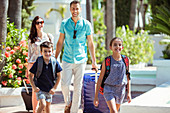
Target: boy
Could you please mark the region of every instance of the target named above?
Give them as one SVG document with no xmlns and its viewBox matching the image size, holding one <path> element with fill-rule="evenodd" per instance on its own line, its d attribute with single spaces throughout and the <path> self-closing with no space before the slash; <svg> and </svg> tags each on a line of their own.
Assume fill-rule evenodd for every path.
<svg viewBox="0 0 170 113">
<path fill-rule="evenodd" d="M 39 109 L 38 107 L 37 113 L 41 113 L 45 107 L 46 110 L 46 113 L 50 113 L 50 107 L 52 100 L 52 95 L 54 95 L 55 91 L 55 90 L 57 87 L 61 77 L 60 78 L 60 73 L 62 70 L 62 69 L 57 61 L 53 56 L 52 58 L 53 48 L 53 43 L 46 41 L 40 45 L 40 51 L 42 55 L 43 56 L 38 57 L 36 61 L 33 65 L 32 68 L 28 71 L 30 71 L 29 78 L 32 87 L 34 91 L 35 93 L 36 91 L 37 100 L 39 100 L 40 104 Z M 42 69 L 38 69 L 41 67 L 42 67 Z M 39 66 L 38 64 L 39 62 Z"/>
</svg>

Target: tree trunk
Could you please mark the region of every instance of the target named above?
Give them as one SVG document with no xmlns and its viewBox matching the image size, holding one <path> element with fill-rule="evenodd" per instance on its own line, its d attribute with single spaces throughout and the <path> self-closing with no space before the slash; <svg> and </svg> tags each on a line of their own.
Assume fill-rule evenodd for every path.
<svg viewBox="0 0 170 113">
<path fill-rule="evenodd" d="M 92 0 L 86 0 L 86 15 L 87 21 L 88 19 L 91 23 L 92 24 L 92 28 L 94 28 L 93 25 L 93 21 L 92 8 Z"/>
<path fill-rule="evenodd" d="M 8 15 L 10 23 L 14 22 L 14 26 L 15 24 L 17 29 L 21 29 L 21 16 L 22 4 L 22 0 L 9 0 Z"/>
<path fill-rule="evenodd" d="M 4 60 L 5 62 L 4 57 L 6 42 L 7 28 L 7 12 L 8 4 L 8 0 L 1 0 L 0 7 L 0 46 L 1 44 L 0 49 L 0 54 L 1 52 L 0 57 L 0 61 L 1 59 L 0 64 L 0 73 L 2 70 L 3 65 L 4 67 Z"/>
<path fill-rule="evenodd" d="M 148 6 L 148 4 L 143 4 L 144 12 L 142 18 L 143 16 L 143 29 L 145 29 L 145 25 L 146 21 L 145 23 L 145 17 Z"/>
<path fill-rule="evenodd" d="M 137 10 L 137 0 L 131 0 L 131 6 L 130 15 L 129 26 L 130 30 L 134 30 L 135 26 L 135 21 Z"/>
<path fill-rule="evenodd" d="M 106 39 L 106 49 L 109 50 L 109 45 L 112 38 L 115 37 L 116 34 L 115 33 L 116 28 L 115 15 L 115 0 L 107 0 L 106 3 L 106 24 L 107 28 Z"/>
</svg>

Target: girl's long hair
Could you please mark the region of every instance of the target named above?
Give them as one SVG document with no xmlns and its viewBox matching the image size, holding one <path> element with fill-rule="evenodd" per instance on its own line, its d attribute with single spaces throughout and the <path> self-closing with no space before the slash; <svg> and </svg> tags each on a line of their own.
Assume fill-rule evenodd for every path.
<svg viewBox="0 0 170 113">
<path fill-rule="evenodd" d="M 35 42 L 37 39 L 37 35 L 36 22 L 39 18 L 44 19 L 42 17 L 38 16 L 37 16 L 33 19 L 32 23 L 29 36 L 28 38 L 31 40 L 31 43 L 35 43 Z"/>
</svg>

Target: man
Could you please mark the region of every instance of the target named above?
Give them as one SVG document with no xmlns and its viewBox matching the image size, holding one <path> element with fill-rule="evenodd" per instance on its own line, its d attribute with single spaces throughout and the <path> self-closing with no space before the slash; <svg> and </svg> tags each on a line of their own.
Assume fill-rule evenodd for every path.
<svg viewBox="0 0 170 113">
<path fill-rule="evenodd" d="M 77 113 L 79 108 L 81 97 L 81 93 L 83 77 L 86 65 L 87 57 L 87 49 L 86 40 L 88 41 L 88 45 L 90 52 L 90 53 L 92 60 L 92 68 L 98 69 L 97 68 L 97 67 L 95 55 L 95 51 L 92 34 L 92 30 L 91 23 L 88 21 L 80 17 L 80 15 L 79 15 L 81 11 L 80 2 L 75 0 L 70 3 L 70 11 L 72 15 L 73 16 L 69 18 L 62 21 L 60 29 L 60 34 L 58 42 L 56 48 L 56 52 L 55 57 L 57 58 L 62 48 L 64 41 L 65 41 L 63 57 L 62 58 L 63 73 L 62 74 L 61 84 L 62 92 L 64 96 L 64 100 L 66 104 L 65 111 L 65 113 L 70 113 L 70 107 L 71 109 L 71 113 Z M 74 75 L 74 82 L 73 80 L 74 90 L 72 99 L 71 101 L 70 94 L 70 90 L 69 88 L 71 84 L 72 75 Z"/>
</svg>

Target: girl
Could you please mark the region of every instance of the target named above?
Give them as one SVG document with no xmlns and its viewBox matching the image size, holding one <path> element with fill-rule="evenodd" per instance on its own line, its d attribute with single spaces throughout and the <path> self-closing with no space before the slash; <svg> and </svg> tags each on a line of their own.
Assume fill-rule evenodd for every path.
<svg viewBox="0 0 170 113">
<path fill-rule="evenodd" d="M 108 106 L 110 110 L 110 113 L 118 113 L 120 106 L 122 103 L 125 96 L 126 86 L 127 83 L 127 98 L 128 102 L 131 102 L 131 94 L 130 85 L 130 81 L 129 77 L 126 77 L 129 75 L 126 75 L 126 68 L 125 64 L 122 59 L 120 52 L 122 51 L 123 47 L 122 45 L 123 43 L 122 39 L 116 37 L 112 39 L 110 43 L 110 49 L 111 49 L 113 53 L 111 57 L 111 61 L 110 70 L 109 76 L 106 79 L 104 83 L 104 96 L 106 100 Z M 101 71 L 97 84 L 94 101 L 94 106 L 96 106 L 97 107 L 99 103 L 98 96 L 99 89 L 101 85 L 101 83 L 105 73 L 105 60 L 102 64 L 102 68 Z"/>
<path fill-rule="evenodd" d="M 44 21 L 41 17 L 37 16 L 33 19 L 31 29 L 30 28 L 30 33 L 28 41 L 28 65 L 27 70 L 26 77 L 28 77 L 29 71 L 35 61 L 36 61 L 37 57 L 41 55 L 40 50 L 40 45 L 43 40 L 43 42 L 46 41 L 53 41 L 54 38 L 53 37 L 51 34 L 47 34 L 44 32 L 43 31 L 44 25 Z M 38 101 L 37 101 L 35 92 L 33 90 L 32 95 L 32 99 L 33 113 L 36 113 Z"/>
</svg>

